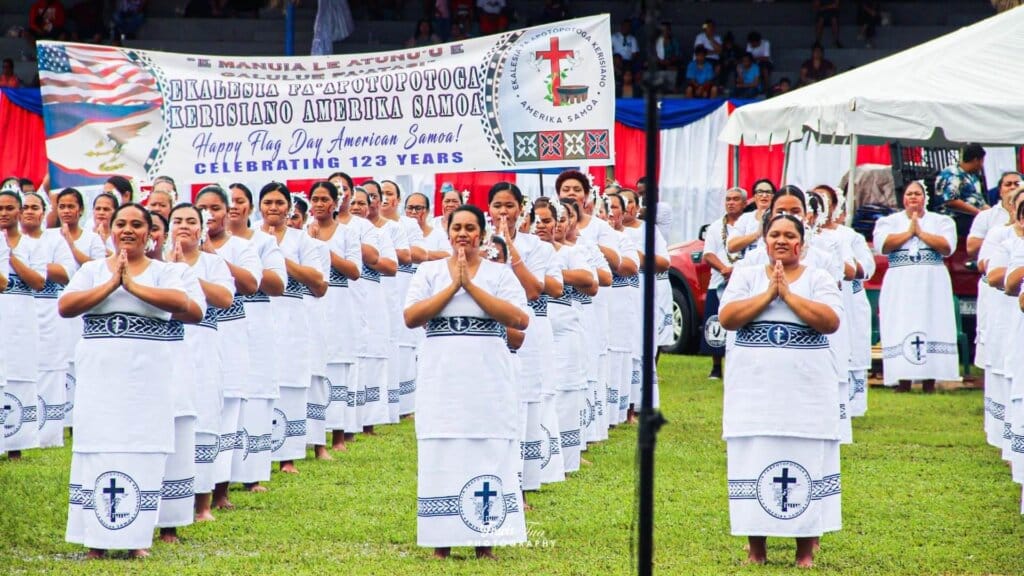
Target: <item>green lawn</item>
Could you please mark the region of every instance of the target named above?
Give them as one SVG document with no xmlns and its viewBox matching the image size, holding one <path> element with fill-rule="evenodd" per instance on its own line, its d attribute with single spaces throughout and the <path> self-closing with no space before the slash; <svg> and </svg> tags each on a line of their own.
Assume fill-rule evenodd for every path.
<svg viewBox="0 0 1024 576">
<path fill-rule="evenodd" d="M 457 551 L 458 558 L 445 562 L 430 560 L 430 551 L 415 547 L 415 446 L 412 422 L 382 428 L 379 437 L 359 440 L 333 462 L 302 462 L 300 476 L 275 475 L 267 494 L 232 493 L 237 510 L 217 513 L 218 521 L 184 528 L 182 545 L 154 545 L 152 558 L 137 562 L 121 560 L 82 562 L 83 549 L 64 543 L 70 449 L 28 452 L 23 462 L 0 462 L 0 574 L 100 574 L 144 572 L 148 574 L 269 574 L 273 573 L 394 574 L 628 574 L 634 571 L 631 550 L 635 476 L 635 429 L 613 429 L 610 440 L 586 453 L 593 464 L 565 483 L 547 487 L 530 498 L 535 510 L 528 514 L 532 546 L 499 550 L 499 562 L 468 560 L 469 550 Z M 902 395 L 872 388 L 868 415 L 855 421 L 856 444 L 843 448 L 844 531 L 823 538 L 817 572 L 859 574 L 1024 574 L 1024 520 L 1019 513 L 1021 488 L 1011 482 L 1008 468 L 984 441 L 982 431 L 982 396 L 979 391 Z M 725 475 L 725 445 L 720 439 L 721 382 L 706 380 L 707 359 L 664 356 L 661 363 L 662 395 L 667 420 L 658 446 L 656 569 L 662 574 L 792 573 L 793 541 L 770 541 L 768 567 L 742 567 L 744 539 L 729 536 Z"/>
</svg>

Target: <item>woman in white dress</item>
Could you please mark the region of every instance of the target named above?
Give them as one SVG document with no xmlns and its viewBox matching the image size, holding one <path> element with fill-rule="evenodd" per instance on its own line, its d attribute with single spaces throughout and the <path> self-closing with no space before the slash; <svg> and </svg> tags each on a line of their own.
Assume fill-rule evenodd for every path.
<svg viewBox="0 0 1024 576">
<path fill-rule="evenodd" d="M 762 233 L 761 228 L 765 218 L 765 211 L 769 209 L 769 205 L 777 190 L 776 186 L 768 179 L 760 179 L 754 183 L 752 190 L 755 209 L 742 214 L 735 224 L 735 234 L 730 236 L 726 247 L 730 253 L 738 253 L 742 259 L 744 253 L 756 251 Z"/>
<path fill-rule="evenodd" d="M 728 453 L 728 482 L 731 534 L 749 537 L 748 562 L 762 564 L 767 560 L 766 537 L 795 537 L 797 541 L 796 563 L 803 567 L 813 566 L 814 540 L 823 533 L 841 528 L 837 387 L 823 383 L 834 382 L 835 362 L 826 335 L 840 328 L 841 299 L 837 285 L 826 271 L 801 264 L 800 253 L 805 230 L 801 221 L 791 215 L 779 215 L 766 222 L 763 242 L 772 262 L 767 265 L 736 268 L 725 291 L 719 316 L 724 329 L 736 331 L 733 345 L 726 356 L 723 427 Z"/>
<path fill-rule="evenodd" d="M 21 214 L 21 228 L 24 235 L 39 241 L 41 256 L 46 263 L 46 275 L 44 289 L 33 291 L 39 335 L 37 409 L 39 447 L 63 446 L 63 424 L 67 399 L 66 390 L 66 375 L 73 350 L 67 346 L 69 340 L 65 334 L 66 323 L 60 320 L 57 313 L 57 299 L 70 278 L 78 267 L 66 243 L 58 230 L 43 231 L 41 227 L 46 211 L 44 196 L 35 192 L 23 194 L 23 208 Z"/>
<path fill-rule="evenodd" d="M 4 426 L 5 446 L 11 460 L 21 459 L 21 451 L 39 446 L 38 421 L 38 389 L 39 367 L 39 330 L 33 292 L 44 289 L 47 270 L 47 262 L 41 241 L 20 233 L 20 222 L 23 205 L 19 193 L 3 189 L 0 193 L 0 228 L 3 232 L 6 244 L 10 251 L 8 268 L 5 272 L 8 280 L 6 288 L 0 294 L 0 313 L 5 329 L 0 332 L 0 344 L 5 351 L 17 351 L 16 355 L 7 352 L 7 369 L 3 408 L 5 413 Z"/>
<path fill-rule="evenodd" d="M 484 215 L 472 205 L 456 209 L 450 220 L 449 233 L 456 256 L 422 264 L 410 287 L 403 319 L 408 327 L 427 327 L 421 356 L 416 424 L 418 450 L 417 517 L 419 546 L 433 547 L 435 557 L 447 558 L 453 546 L 476 546 L 476 557 L 493 557 L 492 545 L 513 545 L 526 540 L 523 504 L 518 487 L 520 463 L 518 400 L 519 388 L 514 379 L 512 360 L 503 337 L 503 326 L 526 330 L 529 320 L 523 289 L 510 267 L 481 259 L 479 250 L 485 231 Z"/>
<path fill-rule="evenodd" d="M 445 228 L 437 224 L 435 220 L 427 218 L 430 211 L 430 199 L 423 193 L 412 193 L 407 198 L 405 207 L 406 215 L 416 220 L 419 225 L 425 244 L 426 260 L 435 260 L 449 257 L 451 253 L 451 248 Z"/>
<path fill-rule="evenodd" d="M 1004 422 L 1009 425 L 1009 441 L 1004 446 L 1004 450 L 1008 444 L 1013 481 L 1024 485 L 1024 353 L 1020 346 L 1007 346 L 1005 363 L 1009 380 L 1007 394 L 1007 403 L 1004 415 Z M 1024 279 L 1024 200 L 1024 188 L 1019 188 L 1013 192 L 1014 219 L 1008 239 L 1004 241 L 1005 249 L 1009 255 L 1004 284 L 1005 295 L 1013 297 L 1015 308 L 1012 316 L 1010 333 L 1006 339 L 1010 342 L 1019 342 L 1024 333 L 1024 316 L 1021 305 L 1021 286 Z"/>
<path fill-rule="evenodd" d="M 530 309 L 530 328 L 518 353 L 520 368 L 518 375 L 521 385 L 519 399 L 525 417 L 521 423 L 523 443 L 523 490 L 537 490 L 542 483 L 552 483 L 564 480 L 564 463 L 561 452 L 561 441 L 555 397 L 556 376 L 545 368 L 554 364 L 554 343 L 552 327 L 548 317 L 548 298 L 562 296 L 561 274 L 553 247 L 533 235 L 517 231 L 518 223 L 522 215 L 524 198 L 518 187 L 507 182 L 500 182 L 491 187 L 488 196 L 488 208 L 495 235 L 505 239 L 509 254 L 509 265 L 524 290 Z"/>
<path fill-rule="evenodd" d="M 243 298 L 257 292 L 262 274 L 262 267 L 258 256 L 250 242 L 227 232 L 227 222 L 229 201 L 226 193 L 219 185 L 203 187 L 196 195 L 196 207 L 203 211 L 205 219 L 205 237 L 200 248 L 205 252 L 219 256 L 227 268 L 233 280 L 233 297 L 230 306 L 217 310 L 217 346 L 221 361 L 219 366 L 222 389 L 222 405 L 216 458 L 214 464 L 214 487 L 212 507 L 224 509 L 232 507 L 228 497 L 228 483 L 231 478 L 232 462 L 236 450 L 247 451 L 241 418 L 243 404 L 246 400 L 249 388 L 247 384 L 250 365 L 248 327 Z M 197 520 L 206 519 L 206 514 L 197 510 Z M 197 451 L 202 450 L 202 443 L 197 441 Z M 197 497 L 197 507 L 204 501 Z"/>
<path fill-rule="evenodd" d="M 552 327 L 554 346 L 554 359 L 553 372 L 557 375 L 555 384 L 558 419 L 564 468 L 567 473 L 575 472 L 580 468 L 582 447 L 586 441 L 581 424 L 587 421 L 586 406 L 587 381 L 584 365 L 586 359 L 580 306 L 575 295 L 577 290 L 592 291 L 596 286 L 596 278 L 589 266 L 589 261 L 585 252 L 576 246 L 564 244 L 556 240 L 558 223 L 564 215 L 565 207 L 552 203 L 548 198 L 538 198 L 532 207 L 531 218 L 538 238 L 554 247 L 564 286 L 562 297 L 548 299 L 548 317 Z"/>
<path fill-rule="evenodd" d="M 463 197 L 461 193 L 453 189 L 450 189 L 442 191 L 440 203 L 441 210 L 441 214 L 433 218 L 434 227 L 447 232 L 447 218 L 459 207 L 464 204 Z"/>
<path fill-rule="evenodd" d="M 381 198 L 380 217 L 394 222 L 404 232 L 410 260 L 409 264 L 400 264 L 396 278 L 395 298 L 393 302 L 393 333 L 398 352 L 396 366 L 399 391 L 399 416 L 408 416 L 414 412 L 415 400 L 416 362 L 416 350 L 420 340 L 421 330 L 408 329 L 402 321 L 402 309 L 411 279 L 419 263 L 428 260 L 424 235 L 417 220 L 401 213 L 401 190 L 396 182 L 389 180 L 382 180 L 380 184 Z"/>
<path fill-rule="evenodd" d="M 355 358 L 358 319 L 350 284 L 359 280 L 362 263 L 361 244 L 356 228 L 340 224 L 334 215 L 339 205 L 339 192 L 337 187 L 329 181 L 321 181 L 313 184 L 310 190 L 310 212 L 313 220 L 308 229 L 311 237 L 326 243 L 328 250 L 328 286 L 324 301 L 323 318 L 329 321 L 329 329 L 322 337 L 326 364 L 326 377 L 329 388 L 329 400 L 325 415 L 325 427 L 332 432 L 332 450 L 345 451 L 345 432 L 354 428 L 346 419 L 349 392 L 355 388 Z M 329 458 L 325 446 L 316 448 L 318 458 Z"/>
<path fill-rule="evenodd" d="M 111 193 L 103 192 L 95 197 L 93 201 L 92 211 L 93 225 L 93 232 L 100 236 L 106 249 L 108 255 L 113 254 L 113 242 L 111 236 L 111 218 L 120 203 L 118 197 Z"/>
<path fill-rule="evenodd" d="M 957 380 L 959 376 L 955 318 L 953 306 L 951 280 L 942 259 L 951 255 L 956 245 L 956 229 L 952 218 L 926 211 L 926 193 L 923 183 L 914 181 L 908 184 L 903 195 L 903 211 L 883 217 L 875 223 L 874 246 L 879 253 L 888 257 L 889 267 L 884 277 L 879 299 L 880 333 L 883 356 L 884 384 L 897 387 L 898 392 L 909 392 L 912 380 L 922 380 L 924 392 L 934 392 L 936 380 Z"/>
<path fill-rule="evenodd" d="M 279 383 L 277 372 L 279 342 L 274 341 L 279 328 L 271 303 L 271 298 L 281 296 L 284 292 L 287 274 L 284 258 L 275 238 L 260 230 L 251 228 L 249 220 L 254 208 L 252 193 L 244 184 L 234 183 L 229 189 L 232 204 L 228 212 L 230 235 L 248 241 L 259 259 L 261 270 L 258 290 L 250 295 L 243 295 L 249 346 L 249 362 L 245 396 L 240 415 L 241 428 L 233 455 L 230 481 L 243 483 L 247 490 L 259 493 L 267 489 L 259 483 L 270 479 L 274 408 L 274 404 L 279 396 Z"/>
<path fill-rule="evenodd" d="M 81 226 L 81 220 L 84 213 L 84 200 L 80 192 L 73 188 L 66 188 L 55 196 L 57 219 L 60 232 L 75 260 L 75 269 L 89 261 L 107 257 L 107 251 L 103 239 L 96 233 Z M 60 320 L 64 343 L 61 347 L 66 351 L 69 361 L 65 384 L 66 395 L 64 427 L 72 427 L 75 385 L 74 348 L 78 341 L 81 329 L 79 320 L 75 319 Z"/>
<path fill-rule="evenodd" d="M 195 521 L 211 521 L 211 495 L 218 480 L 215 467 L 222 427 L 221 417 L 223 408 L 223 378 L 219 322 L 220 314 L 231 307 L 235 291 L 234 279 L 223 258 L 215 254 L 200 250 L 200 240 L 204 239 L 203 230 L 210 217 L 191 204 L 186 203 L 177 205 L 170 213 L 172 236 L 175 246 L 170 261 L 188 265 L 200 286 L 206 307 L 202 322 L 185 325 L 185 341 L 194 370 L 194 376 L 191 380 L 197 416 L 194 426 L 195 438 L 193 456 L 195 471 Z"/>
<path fill-rule="evenodd" d="M 392 352 L 390 311 L 387 293 L 381 281 L 382 277 L 395 276 L 398 268 L 398 258 L 391 236 L 374 227 L 370 217 L 372 206 L 380 200 L 371 198 L 370 194 L 365 188 L 357 187 L 353 190 L 350 210 L 352 215 L 365 221 L 374 229 L 364 237 L 363 242 L 370 243 L 377 249 L 378 257 L 372 264 L 365 258 L 360 281 L 355 285 L 360 313 L 360 333 L 363 337 L 358 356 L 358 376 L 357 393 L 363 392 L 363 403 L 358 408 L 364 434 L 375 435 L 374 426 L 391 422 L 387 393 L 390 380 L 388 363 Z"/>
<path fill-rule="evenodd" d="M 622 221 L 626 207 L 625 200 L 620 194 L 604 196 L 608 207 L 608 221 L 618 239 L 618 252 L 621 257 L 621 263 L 613 275 L 612 294 L 613 300 L 617 305 L 610 308 L 610 328 L 613 335 L 609 343 L 609 386 L 617 390 L 618 411 L 612 410 L 613 421 L 609 424 L 632 423 L 630 407 L 634 403 L 633 388 L 639 389 L 640 379 L 639 359 L 640 351 L 638 344 L 641 334 L 637 312 L 641 295 L 639 289 L 639 250 L 630 236 L 625 233 Z"/>
<path fill-rule="evenodd" d="M 102 557 L 106 550 L 129 549 L 134 557 L 147 556 L 156 523 L 165 461 L 174 448 L 174 414 L 173 387 L 177 385 L 170 370 L 154 370 L 154 366 L 167 367 L 173 360 L 168 341 L 176 337 L 169 322 L 173 313 L 187 313 L 191 307 L 179 273 L 173 266 L 145 257 L 145 247 L 154 221 L 142 205 L 126 204 L 113 213 L 111 230 L 118 253 L 114 256 L 86 263 L 73 277 L 58 301 L 59 314 L 67 318 L 84 315 L 82 339 L 76 349 L 77 407 L 70 479 L 70 497 L 66 540 L 89 547 L 88 559 Z"/>
<path fill-rule="evenodd" d="M 146 207 L 152 213 L 159 214 L 170 221 L 170 214 L 177 201 L 177 193 L 174 180 L 167 176 L 158 176 L 153 182 L 151 191 L 146 199 Z"/>
<path fill-rule="evenodd" d="M 279 385 L 279 396 L 274 405 L 272 460 L 280 463 L 280 471 L 287 473 L 298 473 L 293 461 L 304 459 L 306 452 L 307 396 L 311 380 L 310 331 L 307 313 L 303 301 L 303 286 L 307 287 L 317 299 L 326 293 L 327 285 L 323 274 L 324 266 L 319 249 L 309 235 L 287 226 L 287 219 L 292 206 L 291 194 L 284 184 L 273 182 L 264 186 L 259 193 L 260 210 L 262 217 L 262 231 L 274 239 L 285 261 L 287 283 L 281 297 L 271 299 L 271 308 L 274 313 L 280 337 L 289 344 L 275 347 L 277 354 L 277 378 Z"/>
</svg>

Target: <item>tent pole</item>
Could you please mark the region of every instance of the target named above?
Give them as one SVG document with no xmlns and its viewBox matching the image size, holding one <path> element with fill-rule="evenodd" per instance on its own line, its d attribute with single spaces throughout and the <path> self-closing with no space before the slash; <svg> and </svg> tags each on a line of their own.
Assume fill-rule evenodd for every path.
<svg viewBox="0 0 1024 576">
<path fill-rule="evenodd" d="M 783 144 L 784 152 L 784 158 L 781 177 L 779 185 L 780 188 L 787 184 L 787 175 L 790 159 L 790 144 L 791 144 L 788 140 Z"/>
<path fill-rule="evenodd" d="M 655 295 L 655 251 L 656 227 L 660 188 L 657 168 L 660 138 L 658 100 L 663 86 L 662 79 L 655 66 L 650 66 L 645 75 L 646 121 L 646 145 L 645 174 L 647 178 L 643 274 L 642 279 L 643 308 L 642 367 L 642 392 L 640 401 L 633 400 L 639 408 L 639 428 L 637 436 L 637 446 L 639 467 L 638 496 L 638 520 L 637 575 L 650 576 L 653 572 L 654 534 L 655 527 L 654 512 L 655 450 L 658 431 L 664 422 L 661 412 L 653 407 L 653 393 L 657 348 L 654 341 Z M 646 0 L 644 8 L 648 62 L 657 62 L 656 43 L 660 0 Z"/>
<path fill-rule="evenodd" d="M 856 206 L 855 185 L 856 168 L 858 147 L 858 136 L 855 134 L 850 137 L 850 162 L 848 174 L 848 179 L 846 195 L 846 212 L 845 225 L 852 227 L 854 219 Z"/>
<path fill-rule="evenodd" d="M 739 145 L 735 146 L 731 146 L 730 148 L 732 152 L 731 164 L 732 172 L 732 187 L 740 187 L 740 152 Z"/>
</svg>

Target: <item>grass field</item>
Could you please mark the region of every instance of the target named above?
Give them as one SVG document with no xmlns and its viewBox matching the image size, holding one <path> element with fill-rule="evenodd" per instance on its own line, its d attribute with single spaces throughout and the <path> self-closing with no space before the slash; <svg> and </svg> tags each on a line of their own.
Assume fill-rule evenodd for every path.
<svg viewBox="0 0 1024 576">
<path fill-rule="evenodd" d="M 64 542 L 70 449 L 29 451 L 21 462 L 0 461 L 0 574 L 282 574 L 287 573 L 390 574 L 627 574 L 634 572 L 631 548 L 635 476 L 635 428 L 613 430 L 609 441 L 586 453 L 592 464 L 564 483 L 547 487 L 531 497 L 530 546 L 498 550 L 498 562 L 470 560 L 471 550 L 456 550 L 457 557 L 445 562 L 430 560 L 430 551 L 416 547 L 415 443 L 412 422 L 382 428 L 377 438 L 361 438 L 333 462 L 302 462 L 300 476 L 275 475 L 267 494 L 232 493 L 237 510 L 217 513 L 217 521 L 185 528 L 179 545 L 155 544 L 150 559 L 82 562 L 83 549 Z M 982 431 L 982 394 L 978 391 L 900 395 L 876 388 L 870 391 L 868 416 L 855 420 L 855 445 L 842 448 L 844 530 L 824 537 L 816 571 L 825 574 L 1024 574 L 1024 521 L 1020 514 L 1020 491 L 994 449 L 985 444 Z M 721 382 L 706 380 L 707 359 L 664 356 L 661 363 L 663 408 L 669 423 L 661 434 L 657 452 L 656 570 L 662 574 L 793 573 L 793 541 L 770 541 L 768 567 L 742 566 L 744 540 L 729 536 L 725 474 L 725 445 L 720 439 Z"/>
</svg>

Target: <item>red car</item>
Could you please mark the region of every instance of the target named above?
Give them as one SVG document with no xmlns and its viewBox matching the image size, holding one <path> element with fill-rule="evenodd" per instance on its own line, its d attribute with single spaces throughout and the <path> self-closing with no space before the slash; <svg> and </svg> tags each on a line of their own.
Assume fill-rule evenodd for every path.
<svg viewBox="0 0 1024 576">
<path fill-rule="evenodd" d="M 671 268 L 669 272 L 673 293 L 673 343 L 663 347 L 664 351 L 672 353 L 693 353 L 699 348 L 710 268 L 703 260 L 704 237 L 707 226 L 703 226 L 700 231 L 698 239 L 669 246 Z M 969 342 L 973 343 L 975 326 L 978 273 L 973 262 L 968 256 L 962 239 L 952 257 L 946 259 L 946 266 L 950 271 L 954 294 L 958 297 L 963 326 Z M 879 290 L 888 264 L 887 257 L 875 255 L 876 273 L 865 285 L 868 290 Z"/>
</svg>

